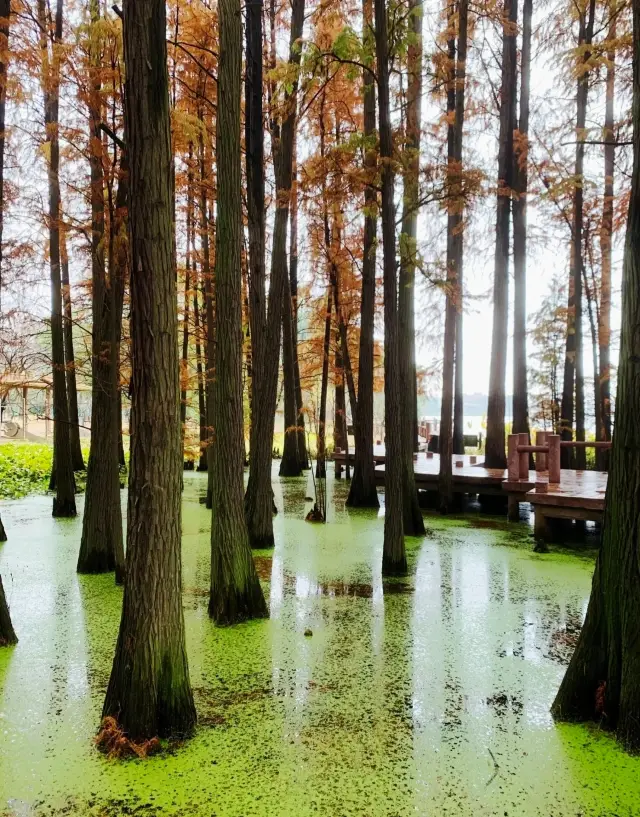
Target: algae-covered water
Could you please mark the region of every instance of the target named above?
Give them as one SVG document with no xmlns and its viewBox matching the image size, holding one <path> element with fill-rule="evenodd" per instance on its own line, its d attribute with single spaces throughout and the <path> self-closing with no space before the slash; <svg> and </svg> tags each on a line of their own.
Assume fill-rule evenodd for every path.
<svg viewBox="0 0 640 817">
<path fill-rule="evenodd" d="M 564 553 L 533 554 L 527 528 L 483 519 L 444 520 L 430 515 L 425 539 L 408 540 L 411 579 L 389 584 L 380 575 L 383 520 L 377 513 L 345 510 L 346 483 L 329 481 L 330 525 L 305 523 L 307 480 L 273 481 L 278 507 L 275 551 L 256 554 L 271 612 L 271 620 L 225 629 L 214 628 L 207 616 L 210 515 L 198 501 L 206 486 L 202 475 L 185 474 L 183 517 L 184 601 L 189 661 L 200 721 L 195 738 L 166 754 L 145 760 L 109 761 L 93 747 L 117 632 L 121 595 L 110 577 L 79 577 L 74 573 L 82 522 L 51 519 L 51 498 L 36 496 L 0 506 L 11 541 L 0 547 L 0 567 L 20 642 L 16 649 L 0 650 L 0 815 L 191 815 L 195 817 L 267 815 L 367 815 L 553 816 L 640 814 L 640 760 L 625 756 L 609 737 L 594 728 L 554 725 L 548 713 L 585 613 L 593 567 L 592 559 Z"/>
</svg>

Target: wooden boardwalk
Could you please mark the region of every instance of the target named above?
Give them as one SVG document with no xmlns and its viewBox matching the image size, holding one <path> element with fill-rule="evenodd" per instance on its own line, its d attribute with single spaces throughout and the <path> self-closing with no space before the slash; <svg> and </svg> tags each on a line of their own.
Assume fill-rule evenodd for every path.
<svg viewBox="0 0 640 817">
<path fill-rule="evenodd" d="M 509 518 L 516 522 L 519 518 L 519 502 L 531 503 L 535 513 L 535 533 L 537 538 L 545 541 L 554 537 L 554 519 L 602 521 L 608 474 L 602 472 L 562 470 L 560 484 L 548 484 L 548 472 L 529 471 L 528 478 L 509 482 L 507 470 L 486 468 L 482 455 L 454 455 L 452 467 L 454 493 L 466 494 L 507 495 L 509 502 Z M 438 489 L 440 461 L 439 455 L 421 452 L 414 457 L 414 471 L 417 489 L 435 493 Z M 380 486 L 384 484 L 385 449 L 382 445 L 374 447 L 374 461 L 376 465 L 376 481 Z M 333 460 L 340 465 L 347 461 L 344 452 L 336 452 Z M 354 453 L 349 451 L 349 462 L 354 463 Z"/>
</svg>

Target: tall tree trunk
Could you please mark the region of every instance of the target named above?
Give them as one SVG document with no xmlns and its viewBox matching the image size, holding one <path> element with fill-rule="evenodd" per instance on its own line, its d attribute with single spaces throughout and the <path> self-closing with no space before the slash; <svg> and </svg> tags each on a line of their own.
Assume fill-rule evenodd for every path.
<svg viewBox="0 0 640 817">
<path fill-rule="evenodd" d="M 443 361 L 443 381 L 439 446 L 440 455 L 439 494 L 440 509 L 444 513 L 451 511 L 453 500 L 452 453 L 464 454 L 462 372 L 462 296 L 464 200 L 462 170 L 462 155 L 465 103 L 466 61 L 468 29 L 468 0 L 458 0 L 458 42 L 456 55 L 456 34 L 453 7 L 448 22 L 450 30 L 448 45 L 450 78 L 447 99 L 447 110 L 450 121 L 448 132 L 448 180 L 449 212 L 447 222 L 447 283 L 445 317 L 445 331 Z M 455 393 L 452 424 L 452 403 Z"/>
<path fill-rule="evenodd" d="M 132 388 L 131 447 L 127 541 L 127 565 L 121 623 L 103 714 L 115 718 L 131 740 L 142 741 L 156 736 L 187 735 L 193 730 L 196 720 L 185 646 L 181 567 L 181 445 L 179 421 L 179 381 L 176 282 L 172 235 L 171 135 L 170 130 L 166 38 L 166 12 L 164 0 L 124 0 L 124 51 L 127 74 L 126 104 L 126 129 L 130 168 L 130 200 Z"/>
<path fill-rule="evenodd" d="M 218 71 L 218 111 L 216 132 L 217 180 L 216 279 L 216 320 L 222 330 L 218 334 L 216 346 L 216 376 L 213 389 L 214 397 L 215 437 L 212 460 L 213 484 L 213 507 L 211 537 L 211 578 L 209 614 L 218 624 L 232 624 L 242 620 L 266 616 L 268 611 L 251 552 L 246 521 L 243 510 L 245 445 L 244 439 L 242 371 L 243 332 L 242 327 L 242 283 L 241 260 L 242 231 L 240 111 L 241 103 L 242 18 L 240 0 L 219 0 L 219 26 L 220 48 Z"/>
<path fill-rule="evenodd" d="M 251 453 L 249 478 L 245 499 L 245 508 L 251 545 L 255 547 L 273 546 L 273 494 L 271 484 L 271 466 L 277 393 L 283 294 L 287 271 L 287 227 L 292 178 L 293 146 L 295 130 L 298 82 L 297 71 L 301 57 L 300 40 L 303 32 L 305 0 L 295 0 L 292 4 L 289 63 L 295 73 L 290 92 L 285 94 L 282 126 L 274 128 L 273 138 L 274 166 L 276 189 L 276 208 L 274 222 L 268 314 L 263 307 L 252 324 L 252 335 L 254 358 L 253 370 L 254 404 L 262 408 L 252 418 L 250 449 Z M 257 281 L 261 291 L 257 297 L 264 303 L 264 282 Z M 256 297 L 252 295 L 252 309 L 256 308 Z M 256 361 L 256 349 L 259 356 Z"/>
<path fill-rule="evenodd" d="M 326 427 L 329 366 L 332 308 L 332 286 L 329 285 L 327 295 L 327 305 L 325 317 L 325 327 L 323 343 L 323 360 L 321 380 L 321 388 L 319 412 L 317 435 L 317 457 L 316 476 L 322 478 L 326 476 L 325 462 L 326 458 Z"/>
<path fill-rule="evenodd" d="M 513 186 L 513 134 L 516 122 L 515 109 L 516 74 L 517 0 L 504 0 L 503 44 L 502 55 L 502 78 L 500 100 L 500 123 L 498 165 L 498 179 L 493 304 L 493 321 L 485 461 L 488 468 L 506 468 L 505 439 L 505 387 L 508 335 L 508 304 L 511 195 Z"/>
<path fill-rule="evenodd" d="M 573 656 L 553 705 L 552 713 L 558 718 L 568 720 L 595 720 L 616 731 L 617 738 L 628 750 L 636 753 L 640 751 L 640 684 L 640 621 L 637 615 L 640 604 L 640 575 L 637 568 L 640 558 L 637 521 L 640 516 L 640 438 L 640 391 L 637 386 L 640 355 L 640 260 L 637 253 L 640 239 L 640 3 L 633 2 L 634 49 L 633 70 L 633 174 L 624 259 L 621 346 L 619 362 L 615 428 L 605 507 L 601 546 L 596 565 L 587 615 Z"/>
<path fill-rule="evenodd" d="M 3 241 L 4 235 L 3 231 L 5 210 L 4 183 L 4 173 L 6 113 L 6 101 L 9 55 L 9 44 L 11 0 L 0 0 L 0 330 L 3 318 L 2 303 L 3 269 L 4 247 Z"/>
<path fill-rule="evenodd" d="M 382 569 L 383 575 L 400 575 L 406 573 L 407 565 L 403 529 L 403 471 L 399 382 L 398 325 L 394 191 L 394 174 L 391 162 L 393 154 L 389 93 L 389 49 L 386 5 L 384 0 L 374 0 L 375 18 L 375 34 L 378 74 L 378 99 L 380 142 L 380 154 L 382 162 L 382 210 L 384 303 L 385 355 L 385 518 Z"/>
<path fill-rule="evenodd" d="M 603 134 L 604 148 L 604 196 L 600 240 L 602 258 L 601 267 L 600 305 L 598 332 L 599 350 L 599 370 L 598 374 L 601 424 L 596 437 L 600 440 L 611 440 L 611 365 L 610 360 L 612 240 L 613 225 L 615 153 L 614 138 L 615 61 L 616 53 L 614 44 L 617 34 L 617 4 L 612 3 L 609 12 L 611 16 L 607 40 L 611 44 L 607 54 L 605 125 Z M 609 452 L 598 448 L 597 453 L 599 470 L 608 470 Z"/>
<path fill-rule="evenodd" d="M 300 373 L 298 338 L 298 324 L 299 320 L 298 305 L 298 198 L 296 152 L 297 142 L 294 138 L 294 149 L 291 196 L 289 269 L 289 278 L 293 327 L 293 356 L 296 396 L 297 415 L 298 454 L 300 469 L 305 470 L 309 468 L 309 462 L 305 429 L 306 425 Z"/>
<path fill-rule="evenodd" d="M 584 143 L 588 95 L 589 71 L 587 67 L 590 56 L 590 48 L 582 53 L 582 66 L 577 83 L 576 106 L 576 146 L 574 175 L 575 183 L 572 224 L 571 258 L 563 389 L 561 414 L 562 438 L 570 441 L 573 437 L 574 408 L 575 418 L 576 440 L 585 440 L 584 415 L 584 379 L 583 356 L 582 302 L 583 252 L 583 221 L 584 195 L 583 191 Z M 595 0 L 590 0 L 588 9 L 580 13 L 579 47 L 589 46 L 592 42 L 595 17 Z M 582 470 L 586 464 L 586 449 L 577 449 L 573 455 L 572 449 L 566 448 L 562 452 L 563 467 L 571 466 Z"/>
<path fill-rule="evenodd" d="M 345 372 L 339 331 L 336 331 L 335 338 L 335 362 L 334 366 L 335 378 L 334 426 L 334 450 L 346 451 L 348 446 L 346 414 Z"/>
<path fill-rule="evenodd" d="M 207 183 L 209 163 L 205 143 L 204 135 L 201 131 L 199 142 L 200 190 L 200 238 L 202 255 L 201 274 L 203 280 L 205 313 L 203 324 L 206 328 L 204 337 L 206 367 L 205 372 L 206 413 L 207 427 L 207 444 L 206 448 L 208 477 L 207 484 L 206 507 L 210 509 L 212 501 L 212 471 L 211 473 L 213 414 L 213 388 L 215 373 L 215 325 L 213 276 L 211 271 Z M 204 115 L 201 113 L 201 129 L 205 128 Z"/>
<path fill-rule="evenodd" d="M 421 0 L 410 0 L 409 7 L 412 38 L 408 47 L 407 66 L 406 119 L 405 127 L 406 133 L 402 227 L 400 242 L 400 260 L 398 314 L 398 340 L 399 356 L 399 388 L 403 397 L 400 402 L 401 414 L 401 441 L 404 531 L 406 535 L 424 535 L 425 531 L 422 515 L 418 502 L 414 471 L 413 456 L 417 442 L 417 399 L 415 325 L 415 274 L 417 250 L 417 229 L 419 206 L 419 180 L 421 125 L 422 67 L 423 60 L 422 39 L 423 16 Z"/>
<path fill-rule="evenodd" d="M 73 316 L 71 287 L 69 273 L 69 263 L 66 236 L 66 226 L 60 222 L 60 244 L 61 278 L 64 314 L 64 340 L 67 390 L 70 422 L 69 431 L 72 463 L 74 471 L 81 471 L 85 468 L 80 441 L 77 378 L 73 336 Z"/>
<path fill-rule="evenodd" d="M 197 469 L 199 472 L 207 471 L 207 448 L 206 450 L 207 439 L 206 404 L 205 399 L 205 381 L 201 343 L 201 326 L 198 291 L 196 267 L 194 261 L 194 291 L 193 298 L 194 320 L 194 328 L 197 374 L 198 382 L 198 402 L 200 437 L 200 457 Z"/>
<path fill-rule="evenodd" d="M 526 281 L 527 241 L 528 145 L 530 95 L 532 13 L 533 0 L 524 0 L 523 8 L 521 74 L 517 143 L 513 153 L 514 167 L 513 174 L 515 194 L 513 204 L 514 297 L 513 386 L 513 432 L 530 434 L 529 426 L 526 340 L 527 332 Z"/>
<path fill-rule="evenodd" d="M 4 194 L 4 158 L 5 150 L 6 98 L 8 67 L 8 53 L 10 24 L 11 0 L 0 0 L 0 331 L 2 327 L 3 314 L 2 307 L 3 259 L 4 255 L 3 232 L 5 203 Z M 6 533 L 0 517 L 0 541 L 7 541 Z M 4 597 L 1 590 L 0 606 Z"/>
<path fill-rule="evenodd" d="M 78 573 L 101 573 L 115 570 L 118 583 L 124 581 L 124 559 L 118 451 L 117 397 L 119 381 L 119 322 L 116 314 L 117 260 L 114 256 L 114 241 L 110 240 L 109 279 L 105 271 L 105 226 L 103 148 L 100 129 L 102 118 L 100 98 L 100 40 L 96 31 L 100 18 L 99 0 L 91 0 L 90 8 L 92 24 L 90 35 L 92 46 L 90 76 L 91 91 L 89 107 L 92 228 L 92 426 L 81 543 L 77 567 Z M 116 211 L 126 206 L 126 183 L 120 182 L 116 202 Z M 112 231 L 119 226 L 114 222 Z"/>
<path fill-rule="evenodd" d="M 189 149 L 189 163 L 187 177 L 187 185 L 186 246 L 184 295 L 183 322 L 182 355 L 181 360 L 181 390 L 180 401 L 181 411 L 180 415 L 183 437 L 183 453 L 186 431 L 186 422 L 189 373 L 188 371 L 190 330 L 189 328 L 190 314 L 191 263 L 191 239 L 193 216 L 193 197 L 192 193 L 193 177 L 191 164 L 193 151 L 190 144 Z"/>
<path fill-rule="evenodd" d="M 53 469 L 55 476 L 55 496 L 53 502 L 53 517 L 70 517 L 76 515 L 75 484 L 71 455 L 69 411 L 65 373 L 65 360 L 62 285 L 61 277 L 60 224 L 61 215 L 59 171 L 59 95 L 60 73 L 60 47 L 62 39 L 63 13 L 63 0 L 57 0 L 53 37 L 49 37 L 49 25 L 45 0 L 38 0 L 37 8 L 40 31 L 40 45 L 43 64 L 43 90 L 45 113 L 46 142 L 48 146 L 49 244 L 51 291 L 51 327 L 53 383 L 54 435 Z"/>
<path fill-rule="evenodd" d="M 298 434 L 297 430 L 298 412 L 296 391 L 292 304 L 289 277 L 285 276 L 283 291 L 282 316 L 283 331 L 282 342 L 283 349 L 282 354 L 283 379 L 284 383 L 284 436 L 282 457 L 280 462 L 279 475 L 285 477 L 296 477 L 301 475 L 302 471 L 298 446 Z"/>
<path fill-rule="evenodd" d="M 375 468 L 373 456 L 373 392 L 375 287 L 377 213 L 377 193 L 371 177 L 376 168 L 376 151 L 374 146 L 376 117 L 375 81 L 372 73 L 365 68 L 363 74 L 364 135 L 366 139 L 364 165 L 369 176 L 365 189 L 364 227 L 358 384 L 357 406 L 354 426 L 355 436 L 355 464 L 347 504 L 351 506 L 380 507 L 375 482 Z M 363 0 L 363 39 L 365 46 L 370 46 L 373 36 L 372 22 L 373 14 L 373 0 Z"/>
<path fill-rule="evenodd" d="M 12 645 L 17 643 L 17 638 L 11 620 L 4 590 L 1 577 L 0 578 L 0 647 Z"/>
</svg>

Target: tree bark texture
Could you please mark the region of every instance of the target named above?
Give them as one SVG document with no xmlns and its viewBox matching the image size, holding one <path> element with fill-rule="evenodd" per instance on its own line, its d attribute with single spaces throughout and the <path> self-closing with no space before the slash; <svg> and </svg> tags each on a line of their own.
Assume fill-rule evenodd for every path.
<svg viewBox="0 0 640 817">
<path fill-rule="evenodd" d="M 485 460 L 486 468 L 506 468 L 505 437 L 505 387 L 508 335 L 509 260 L 511 199 L 513 184 L 513 134 L 516 122 L 515 107 L 516 74 L 517 66 L 516 48 L 517 26 L 517 0 L 505 0 L 504 8 L 502 63 L 502 77 L 500 99 L 500 123 L 498 165 L 498 179 L 493 301 L 493 321 Z"/>
<path fill-rule="evenodd" d="M 376 49 L 378 72 L 378 97 L 380 144 L 380 156 L 382 164 L 382 208 L 383 258 L 385 354 L 385 514 L 382 575 L 401 575 L 407 572 L 407 564 L 403 528 L 403 472 L 401 430 L 401 415 L 399 385 L 398 323 L 394 191 L 394 174 L 391 162 L 393 153 L 389 93 L 389 49 L 386 5 L 384 0 L 374 0 Z"/>
<path fill-rule="evenodd" d="M 280 462 L 279 473 L 281 477 L 296 477 L 301 475 L 302 471 L 298 446 L 299 437 L 297 427 L 299 413 L 297 403 L 295 368 L 294 337 L 292 307 L 292 302 L 289 277 L 285 276 L 283 288 L 282 317 L 282 361 L 284 388 L 284 432 L 282 458 Z"/>
<path fill-rule="evenodd" d="M 574 178 L 575 182 L 572 222 L 570 277 L 568 301 L 567 333 L 565 351 L 564 375 L 561 413 L 562 439 L 570 441 L 573 437 L 573 423 L 575 414 L 576 440 L 585 440 L 584 415 L 584 381 L 582 308 L 583 272 L 583 220 L 584 202 L 583 179 L 585 146 L 584 141 L 588 97 L 589 69 L 583 68 L 577 82 L 576 107 L 576 144 Z M 590 0 L 588 9 L 580 14 L 579 46 L 591 45 L 595 18 L 595 0 Z M 562 452 L 562 466 L 583 469 L 586 465 L 586 450 L 565 448 Z M 586 66 L 590 57 L 590 48 L 582 55 L 582 62 Z"/>
<path fill-rule="evenodd" d="M 64 335 L 65 365 L 70 424 L 69 431 L 72 464 L 74 471 L 84 470 L 85 466 L 81 448 L 80 437 L 77 380 L 73 333 L 73 309 L 66 236 L 66 228 L 61 222 L 60 229 L 60 244 L 61 278 L 64 315 L 63 331 Z"/>
<path fill-rule="evenodd" d="M 264 321 L 258 316 L 255 329 L 252 323 L 252 341 L 254 345 L 254 367 L 253 371 L 254 405 L 260 405 L 261 410 L 252 417 L 250 448 L 250 471 L 245 500 L 245 510 L 252 547 L 269 547 L 273 545 L 273 493 L 271 485 L 271 468 L 280 353 L 283 296 L 287 271 L 287 230 L 293 166 L 293 146 L 295 134 L 298 84 L 297 71 L 289 93 L 285 95 L 282 125 L 275 128 L 273 136 L 274 167 L 276 188 L 276 206 L 274 223 L 268 310 Z M 301 55 L 300 40 L 303 32 L 305 0 L 296 0 L 292 3 L 289 63 L 295 70 L 300 65 Z M 255 360 L 256 339 L 260 356 Z M 264 286 L 260 294 L 264 300 Z M 252 308 L 256 302 L 252 296 Z"/>
<path fill-rule="evenodd" d="M 0 0 L 0 322 L 2 318 L 3 259 L 4 253 L 3 235 L 5 202 L 4 193 L 4 175 L 6 112 L 6 98 L 9 61 L 9 40 L 10 28 L 11 0 Z"/>
<path fill-rule="evenodd" d="M 373 391 L 374 369 L 374 335 L 377 210 L 378 205 L 376 189 L 372 181 L 365 186 L 364 232 L 361 302 L 357 406 L 354 426 L 355 438 L 354 471 L 347 504 L 354 507 L 380 507 L 375 482 L 375 468 L 373 456 Z M 375 142 L 376 114 L 375 80 L 369 70 L 363 69 L 363 79 L 364 135 L 366 140 L 364 163 L 368 174 L 373 174 L 377 165 Z M 365 44 L 370 44 L 373 36 L 373 0 L 363 0 L 363 36 Z"/>
<path fill-rule="evenodd" d="M 181 569 L 181 440 L 179 418 L 179 377 L 175 259 L 173 255 L 172 192 L 172 164 L 166 43 L 166 10 L 164 0 L 124 0 L 124 51 L 127 74 L 126 96 L 126 138 L 130 167 L 131 324 L 132 380 L 131 451 L 127 539 L 127 566 L 121 623 L 103 714 L 115 718 L 131 740 L 142 741 L 157 736 L 187 735 L 193 730 L 196 720 L 185 645 Z"/>
<path fill-rule="evenodd" d="M 640 67 L 638 43 L 640 39 L 640 4 L 634 1 L 633 134 L 634 162 L 623 271 L 622 328 L 616 406 L 616 419 L 602 533 L 602 542 L 596 565 L 587 616 L 573 656 L 552 708 L 553 715 L 564 720 L 596 720 L 615 730 L 618 739 L 629 751 L 640 752 L 640 620 L 637 614 L 640 604 L 640 590 L 638 520 L 640 516 L 640 387 L 640 262 L 637 251 L 640 240 Z"/>
<path fill-rule="evenodd" d="M 1 577 L 0 578 L 0 647 L 9 646 L 17 643 L 17 638 L 12 624 Z"/>
<path fill-rule="evenodd" d="M 513 385 L 513 433 L 525 433 L 530 436 L 528 401 L 527 362 L 527 321 L 526 286 L 527 235 L 528 145 L 530 94 L 531 46 L 533 0 L 524 0 L 523 8 L 521 70 L 519 113 L 517 132 L 518 141 L 513 154 L 514 168 L 513 172 L 514 186 L 513 215 L 514 293 Z"/>
<path fill-rule="evenodd" d="M 216 375 L 213 391 L 214 397 L 215 437 L 212 451 L 213 497 L 211 541 L 211 577 L 209 614 L 218 624 L 233 624 L 242 620 L 266 616 L 268 611 L 250 548 L 247 525 L 243 509 L 245 452 L 243 412 L 242 359 L 243 346 L 241 249 L 242 231 L 240 110 L 241 96 L 242 24 L 240 0 L 219 0 L 220 48 L 218 70 L 218 109 L 216 139 L 218 207 L 216 238 L 216 324 L 218 328 L 216 348 Z"/>
<path fill-rule="evenodd" d="M 119 326 L 116 310 L 118 279 L 123 272 L 119 268 L 118 250 L 114 240 L 110 241 L 109 274 L 107 278 L 105 262 L 104 175 L 100 124 L 102 120 L 100 100 L 100 43 L 96 41 L 91 58 L 90 80 L 92 89 L 89 106 L 92 234 L 92 426 L 80 552 L 77 567 L 78 573 L 99 573 L 116 571 L 116 579 L 120 584 L 124 579 L 124 561 L 118 447 Z M 116 211 L 120 214 L 127 204 L 127 181 L 121 179 L 116 198 Z M 92 0 L 90 10 L 93 25 L 99 22 L 99 3 Z M 111 229 L 117 231 L 119 227 L 117 215 Z"/>
<path fill-rule="evenodd" d="M 422 68 L 423 63 L 422 30 L 423 19 L 422 3 L 418 0 L 410 0 L 409 7 L 411 31 L 413 38 L 408 47 L 407 62 L 406 118 L 405 127 L 406 133 L 402 224 L 400 240 L 400 259 L 398 315 L 399 384 L 400 389 L 402 466 L 404 534 L 416 536 L 424 535 L 425 531 L 422 515 L 419 505 L 414 472 L 413 456 L 417 443 L 417 399 L 415 321 L 415 276 L 417 249 L 417 229 L 419 206 L 419 181 L 421 125 Z"/>
<path fill-rule="evenodd" d="M 57 0 L 54 32 L 50 42 L 47 12 L 44 0 L 38 0 L 37 8 L 40 31 L 40 43 L 43 66 L 43 94 L 44 98 L 46 141 L 49 145 L 48 180 L 49 210 L 48 214 L 51 293 L 51 327 L 54 433 L 53 474 L 55 478 L 55 496 L 53 502 L 53 517 L 71 517 L 76 515 L 75 482 L 71 456 L 69 411 L 65 370 L 63 303 L 61 273 L 60 225 L 61 213 L 59 170 L 60 155 L 59 142 L 59 119 L 60 45 L 62 40 L 63 0 Z"/>
</svg>

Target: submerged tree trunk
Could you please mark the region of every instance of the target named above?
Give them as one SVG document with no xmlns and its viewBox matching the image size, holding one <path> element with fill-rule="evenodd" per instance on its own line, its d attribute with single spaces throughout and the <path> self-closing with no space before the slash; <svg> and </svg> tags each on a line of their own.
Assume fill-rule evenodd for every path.
<svg viewBox="0 0 640 817">
<path fill-rule="evenodd" d="M 273 493 L 271 485 L 271 468 L 274 426 L 277 401 L 278 368 L 280 352 L 283 292 L 287 273 L 287 251 L 286 244 L 293 161 L 293 145 L 295 130 L 298 81 L 297 71 L 301 58 L 300 40 L 303 32 L 305 0 L 294 0 L 292 5 L 289 64 L 296 73 L 289 93 L 285 94 L 283 119 L 281 127 L 276 127 L 273 134 L 276 193 L 276 208 L 274 222 L 268 313 L 264 307 L 264 276 L 257 283 L 258 293 L 252 294 L 252 308 L 259 311 L 252 323 L 252 335 L 254 358 L 254 405 L 260 405 L 260 410 L 252 418 L 250 449 L 250 471 L 245 500 L 245 511 L 247 518 L 250 542 L 253 547 L 268 547 L 273 545 Z M 260 354 L 256 361 L 256 350 Z"/>
<path fill-rule="evenodd" d="M 216 376 L 214 384 L 215 439 L 212 452 L 213 500 L 211 539 L 211 576 L 209 615 L 219 624 L 232 624 L 242 620 L 266 616 L 268 612 L 250 548 L 247 525 L 243 509 L 245 444 L 244 440 L 242 369 L 243 332 L 242 327 L 242 283 L 241 260 L 242 229 L 240 111 L 241 95 L 242 22 L 240 0 L 219 0 L 220 50 L 218 72 L 218 110 L 216 134 L 217 178 L 216 283 L 216 323 L 225 330 L 218 333 L 216 348 Z"/>
<path fill-rule="evenodd" d="M 0 578 L 0 647 L 16 644 L 18 639 L 15 634 L 9 612 L 1 577 Z"/>
<path fill-rule="evenodd" d="M 127 540 L 127 571 L 120 628 L 103 714 L 115 718 L 131 740 L 142 741 L 155 737 L 191 734 L 196 721 L 185 646 L 181 567 L 181 439 L 179 423 L 179 382 L 176 279 L 172 235 L 171 145 L 166 44 L 166 12 L 164 0 L 126 0 L 124 7 L 124 50 L 127 73 L 126 132 L 130 166 L 131 304 L 132 377 L 131 456 Z"/>
<path fill-rule="evenodd" d="M 85 466 L 82 453 L 80 439 L 77 380 L 73 333 L 73 316 L 71 287 L 69 273 L 69 261 L 68 257 L 65 225 L 60 222 L 60 244 L 61 278 L 64 315 L 64 340 L 66 379 L 69 411 L 69 432 L 72 464 L 74 471 L 84 470 Z"/>
<path fill-rule="evenodd" d="M 637 521 L 640 516 L 640 438 L 640 391 L 637 386 L 640 355 L 640 262 L 637 251 L 640 241 L 640 62 L 638 50 L 640 39 L 640 5 L 636 1 L 633 6 L 634 44 L 633 77 L 633 135 L 634 157 L 631 195 L 624 257 L 621 344 L 616 405 L 616 418 L 600 551 L 597 559 L 587 616 L 573 656 L 552 708 L 555 717 L 566 720 L 595 720 L 614 730 L 618 739 L 628 751 L 640 752 L 640 683 L 640 621 L 637 612 L 640 607 L 640 574 L 637 568 L 640 558 Z"/>
<path fill-rule="evenodd" d="M 495 258 L 493 300 L 493 320 L 485 461 L 485 465 L 490 468 L 506 468 L 505 437 L 505 387 L 508 335 L 508 303 L 511 196 L 513 184 L 513 134 L 516 122 L 515 107 L 516 72 L 517 0 L 504 0 L 503 44 L 502 55 L 502 79 L 500 99 L 500 130 L 499 139 Z"/>
<path fill-rule="evenodd" d="M 40 30 L 40 42 L 43 70 L 46 141 L 48 145 L 49 245 L 51 292 L 51 325 L 54 425 L 53 468 L 56 494 L 53 501 L 53 517 L 71 517 L 76 515 L 75 484 L 70 443 L 70 425 L 65 370 L 63 307 L 61 272 L 60 227 L 61 212 L 59 170 L 60 153 L 59 144 L 59 106 L 60 60 L 59 46 L 62 40 L 63 0 L 57 0 L 54 32 L 50 38 L 45 0 L 38 0 L 38 19 Z"/>
<path fill-rule="evenodd" d="M 364 232 L 361 303 L 357 408 L 354 420 L 355 444 L 355 465 L 347 505 L 379 508 L 379 502 L 375 482 L 375 468 L 373 456 L 373 403 L 375 286 L 377 214 L 377 193 L 371 177 L 376 167 L 375 133 L 376 117 L 375 83 L 371 72 L 365 69 L 363 75 L 364 136 L 366 140 L 364 165 L 369 177 L 365 189 Z M 365 45 L 370 46 L 373 38 L 372 28 L 373 0 L 363 0 L 363 37 Z"/>
<path fill-rule="evenodd" d="M 400 265 L 398 311 L 399 386 L 402 397 L 400 402 L 401 416 L 400 438 L 402 465 L 404 534 L 409 535 L 424 535 L 425 531 L 422 515 L 419 505 L 415 480 L 413 457 L 417 441 L 417 392 L 415 336 L 415 276 L 417 249 L 417 229 L 419 206 L 419 175 L 421 128 L 422 65 L 423 61 L 422 40 L 422 3 L 418 0 L 410 0 L 409 6 L 411 31 L 413 38 L 408 47 L 407 66 L 408 73 L 406 99 L 406 134 L 402 228 L 400 240 Z"/>
<path fill-rule="evenodd" d="M 522 34 L 521 78 L 517 138 L 513 156 L 514 166 L 513 174 L 514 184 L 513 217 L 514 289 L 513 389 L 513 433 L 523 433 L 530 434 L 528 403 L 527 360 L 527 321 L 526 288 L 528 160 L 528 142 L 530 93 L 532 14 L 533 0 L 524 0 L 523 11 Z"/>
<path fill-rule="evenodd" d="M 309 469 L 309 460 L 307 448 L 305 411 L 303 401 L 299 360 L 298 337 L 298 227 L 298 202 L 296 152 L 296 140 L 294 140 L 294 151 L 291 194 L 289 272 L 289 280 L 293 329 L 293 358 L 297 413 L 297 441 L 299 465 L 301 470 Z"/>
<path fill-rule="evenodd" d="M 585 440 L 584 415 L 584 380 L 582 310 L 583 246 L 583 216 L 584 202 L 583 179 L 585 145 L 584 144 L 589 82 L 588 62 L 591 49 L 583 50 L 592 43 L 595 17 L 595 0 L 590 0 L 588 10 L 581 11 L 578 45 L 583 51 L 581 59 L 582 65 L 577 83 L 576 108 L 576 141 L 572 229 L 570 278 L 569 287 L 563 390 L 561 412 L 562 440 L 572 440 L 574 413 L 575 419 L 576 440 Z M 574 451 L 566 447 L 562 452 L 562 466 L 583 469 L 586 463 L 586 451 L 582 447 Z"/>
<path fill-rule="evenodd" d="M 615 43 L 617 31 L 617 9 L 613 4 L 610 9 L 611 18 L 607 39 L 611 45 L 607 55 L 605 124 L 603 133 L 604 149 L 604 196 L 600 238 L 602 260 L 601 269 L 600 304 L 598 332 L 599 354 L 599 370 L 598 374 L 600 406 L 599 416 L 600 422 L 596 439 L 603 441 L 611 440 L 611 372 L 610 353 L 611 331 L 611 285 L 614 194 L 615 151 L 614 138 L 615 60 L 616 56 Z M 597 466 L 599 470 L 608 470 L 609 451 L 597 449 Z"/>
<path fill-rule="evenodd" d="M 120 583 L 124 578 L 124 561 L 118 447 L 117 397 L 119 381 L 119 323 L 116 311 L 116 292 L 120 270 L 114 240 L 110 240 L 109 277 L 105 273 L 104 177 L 101 134 L 100 77 L 100 42 L 94 30 L 89 35 L 96 40 L 91 59 L 90 80 L 92 89 L 89 108 L 92 228 L 92 427 L 80 552 L 77 567 L 78 573 L 101 573 L 116 570 L 116 580 Z M 127 181 L 120 179 L 115 209 L 120 212 L 126 207 Z M 97 24 L 100 17 L 98 0 L 91 0 L 91 23 Z M 111 231 L 119 228 L 116 217 Z"/>
<path fill-rule="evenodd" d="M 375 0 L 375 36 L 377 60 L 380 145 L 380 154 L 382 162 L 382 210 L 384 303 L 385 355 L 385 518 L 382 569 L 383 575 L 401 575 L 406 573 L 407 567 L 403 528 L 403 468 L 401 434 L 401 415 L 399 385 L 398 322 L 394 194 L 394 174 L 391 162 L 393 153 L 389 93 L 389 49 L 386 5 L 384 0 Z"/>
<path fill-rule="evenodd" d="M 298 411 L 296 389 L 292 305 L 289 278 L 285 276 L 283 291 L 282 318 L 283 328 L 282 344 L 283 348 L 282 355 L 283 378 L 284 384 L 284 436 L 282 457 L 280 462 L 279 475 L 285 477 L 298 477 L 302 472 L 298 444 L 298 433 L 297 429 Z"/>
</svg>

